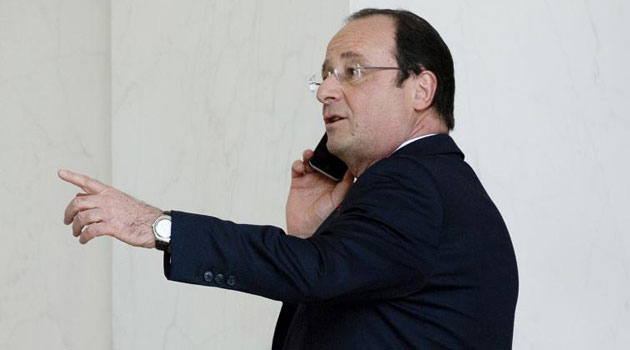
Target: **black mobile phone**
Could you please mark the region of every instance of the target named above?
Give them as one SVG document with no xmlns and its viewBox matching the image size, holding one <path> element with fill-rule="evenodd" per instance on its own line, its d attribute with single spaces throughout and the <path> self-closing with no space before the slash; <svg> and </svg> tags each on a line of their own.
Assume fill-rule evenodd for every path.
<svg viewBox="0 0 630 350">
<path fill-rule="evenodd" d="M 327 134 L 325 133 L 314 151 L 314 155 L 309 161 L 310 166 L 322 174 L 335 181 L 341 181 L 343 178 L 348 168 L 342 160 L 329 152 L 326 145 L 327 143 Z"/>
</svg>

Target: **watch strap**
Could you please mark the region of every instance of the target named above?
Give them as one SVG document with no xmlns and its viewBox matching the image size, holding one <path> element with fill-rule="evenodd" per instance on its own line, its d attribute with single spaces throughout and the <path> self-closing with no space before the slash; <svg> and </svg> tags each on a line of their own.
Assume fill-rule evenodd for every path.
<svg viewBox="0 0 630 350">
<path fill-rule="evenodd" d="M 170 252 L 170 243 L 168 242 L 161 241 L 156 239 L 155 243 L 156 245 L 156 249 L 163 251 L 167 251 Z"/>
</svg>

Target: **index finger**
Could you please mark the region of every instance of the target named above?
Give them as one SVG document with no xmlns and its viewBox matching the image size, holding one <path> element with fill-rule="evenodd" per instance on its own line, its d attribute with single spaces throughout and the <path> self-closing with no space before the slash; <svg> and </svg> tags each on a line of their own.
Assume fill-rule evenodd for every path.
<svg viewBox="0 0 630 350">
<path fill-rule="evenodd" d="M 314 153 L 315 152 L 309 149 L 305 149 L 307 150 L 304 150 L 302 155 L 303 157 L 303 162 L 308 163 L 308 161 L 313 157 Z"/>
<path fill-rule="evenodd" d="M 302 176 L 306 173 L 305 168 L 305 166 L 303 162 L 299 160 L 295 160 L 292 165 L 291 168 L 291 178 L 301 177 Z"/>
<path fill-rule="evenodd" d="M 63 180 L 79 187 L 88 194 L 95 194 L 99 193 L 104 190 L 107 186 L 96 180 L 85 175 L 62 169 L 58 171 L 58 176 Z"/>
</svg>

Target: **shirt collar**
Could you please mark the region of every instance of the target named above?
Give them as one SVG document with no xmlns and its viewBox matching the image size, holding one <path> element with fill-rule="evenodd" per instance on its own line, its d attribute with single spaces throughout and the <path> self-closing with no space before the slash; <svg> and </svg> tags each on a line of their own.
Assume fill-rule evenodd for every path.
<svg viewBox="0 0 630 350">
<path fill-rule="evenodd" d="M 398 148 L 388 155 L 389 158 L 389 156 L 405 146 L 411 143 L 426 137 L 432 136 L 436 135 L 436 133 L 432 133 L 432 134 L 423 135 L 415 138 L 410 139 L 402 143 Z"/>
</svg>

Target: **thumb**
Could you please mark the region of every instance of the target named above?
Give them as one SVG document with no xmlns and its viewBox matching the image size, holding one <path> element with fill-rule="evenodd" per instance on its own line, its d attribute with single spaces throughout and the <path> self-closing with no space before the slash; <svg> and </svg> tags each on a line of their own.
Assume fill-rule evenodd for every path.
<svg viewBox="0 0 630 350">
<path fill-rule="evenodd" d="M 332 196 L 335 203 L 338 204 L 345 198 L 345 196 L 354 182 L 354 177 L 348 169 L 345 174 L 341 182 L 337 183 L 334 189 L 333 188 Z"/>
</svg>

